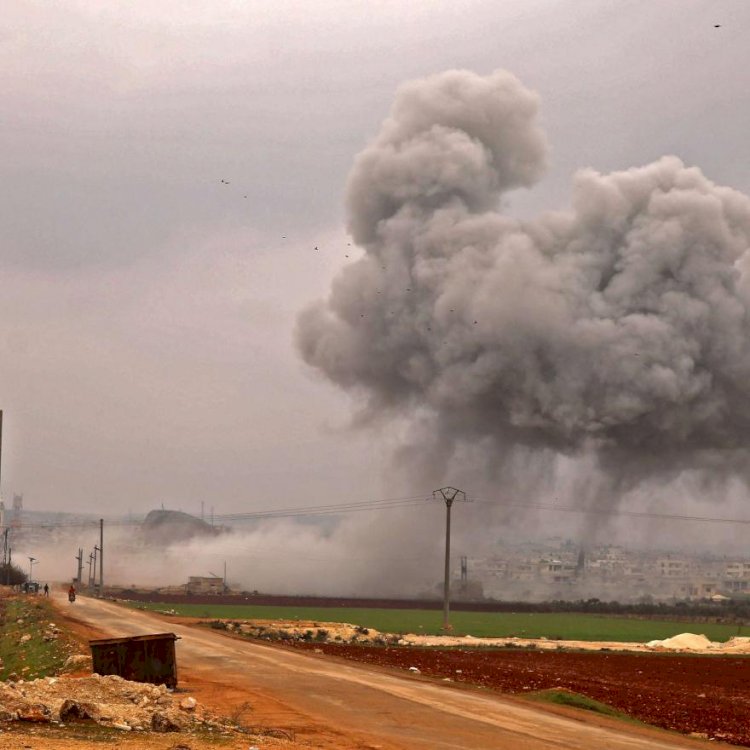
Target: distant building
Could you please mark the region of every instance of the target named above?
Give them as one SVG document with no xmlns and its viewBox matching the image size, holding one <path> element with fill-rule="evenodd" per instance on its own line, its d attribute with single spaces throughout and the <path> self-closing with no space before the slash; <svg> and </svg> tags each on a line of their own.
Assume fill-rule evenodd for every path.
<svg viewBox="0 0 750 750">
<path fill-rule="evenodd" d="M 220 577 L 208 577 L 190 576 L 186 587 L 186 594 L 220 594 L 224 593 L 225 589 L 224 579 Z"/>
<path fill-rule="evenodd" d="M 727 562 L 725 573 L 726 577 L 731 579 L 750 580 L 750 562 L 746 561 Z"/>
<path fill-rule="evenodd" d="M 691 571 L 691 562 L 685 559 L 679 558 L 674 558 L 670 557 L 656 559 L 656 568 L 658 572 L 662 577 L 673 578 L 680 578 L 687 577 Z"/>
</svg>

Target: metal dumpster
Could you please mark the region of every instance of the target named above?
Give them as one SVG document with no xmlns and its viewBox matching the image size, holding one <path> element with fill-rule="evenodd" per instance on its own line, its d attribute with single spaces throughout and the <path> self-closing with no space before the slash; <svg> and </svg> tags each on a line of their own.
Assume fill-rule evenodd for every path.
<svg viewBox="0 0 750 750">
<path fill-rule="evenodd" d="M 128 637 L 91 640 L 89 644 L 92 652 L 93 672 L 102 675 L 118 675 L 128 680 L 158 684 L 164 684 L 168 687 L 175 688 L 177 684 L 177 674 L 175 652 L 175 641 L 180 637 L 173 633 L 163 633 Z"/>
</svg>

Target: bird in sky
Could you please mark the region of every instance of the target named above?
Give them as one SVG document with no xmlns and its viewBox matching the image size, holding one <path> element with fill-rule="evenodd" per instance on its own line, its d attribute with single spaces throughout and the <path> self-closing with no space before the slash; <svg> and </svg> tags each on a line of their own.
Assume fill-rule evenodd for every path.
<svg viewBox="0 0 750 750">
<path fill-rule="evenodd" d="M 231 183 L 223 179 L 220 180 L 221 184 L 229 185 Z"/>
</svg>

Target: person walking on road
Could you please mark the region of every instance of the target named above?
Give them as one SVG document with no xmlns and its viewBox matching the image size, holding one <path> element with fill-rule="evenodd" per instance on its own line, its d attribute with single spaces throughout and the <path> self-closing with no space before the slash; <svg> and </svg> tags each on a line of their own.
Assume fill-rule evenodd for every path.
<svg viewBox="0 0 750 750">
<path fill-rule="evenodd" d="M 43 588 L 44 592 L 44 596 L 47 597 L 49 596 L 49 587 L 47 583 L 45 583 Z"/>
</svg>

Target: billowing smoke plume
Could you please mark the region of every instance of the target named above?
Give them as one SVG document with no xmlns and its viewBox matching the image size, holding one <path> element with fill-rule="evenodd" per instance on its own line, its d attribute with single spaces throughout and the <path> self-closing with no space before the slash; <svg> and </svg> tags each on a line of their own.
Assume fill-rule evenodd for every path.
<svg viewBox="0 0 750 750">
<path fill-rule="evenodd" d="M 586 168 L 575 175 L 571 208 L 524 221 L 501 215 L 498 208 L 503 191 L 532 184 L 544 170 L 545 139 L 536 122 L 537 97 L 506 71 L 483 77 L 464 71 L 452 71 L 404 85 L 378 136 L 356 159 L 347 190 L 350 232 L 366 254 L 336 278 L 329 299 L 300 314 L 297 341 L 304 359 L 337 384 L 365 396 L 372 411 L 432 415 L 446 445 L 483 444 L 490 448 L 521 446 L 568 454 L 592 450 L 606 468 L 636 461 L 645 472 L 725 459 L 743 449 L 750 431 L 750 198 L 713 182 L 672 156 L 646 166 L 605 175 Z"/>
</svg>

